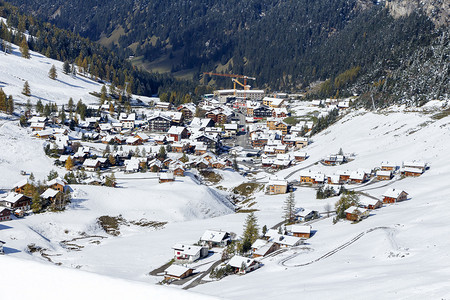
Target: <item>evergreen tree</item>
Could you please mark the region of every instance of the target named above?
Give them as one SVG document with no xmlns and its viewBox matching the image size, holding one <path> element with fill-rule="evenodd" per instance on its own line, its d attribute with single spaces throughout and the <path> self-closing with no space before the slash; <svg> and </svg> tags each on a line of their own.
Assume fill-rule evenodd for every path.
<svg viewBox="0 0 450 300">
<path fill-rule="evenodd" d="M 65 124 L 66 120 L 66 115 L 64 107 L 64 105 L 62 105 L 61 109 L 60 114 L 59 116 L 62 124 Z"/>
<path fill-rule="evenodd" d="M 113 166 L 117 165 L 116 164 L 116 160 L 115 158 L 111 153 L 108 158 L 109 163 Z"/>
<path fill-rule="evenodd" d="M 29 59 L 30 57 L 28 44 L 26 38 L 27 37 L 23 37 L 23 39 L 20 45 L 20 51 L 23 58 Z"/>
<path fill-rule="evenodd" d="M 39 99 L 36 104 L 36 112 L 41 113 L 43 113 L 44 107 L 41 100 Z"/>
<path fill-rule="evenodd" d="M 241 249 L 241 253 L 245 253 L 251 250 L 251 245 L 258 239 L 259 235 L 259 230 L 257 222 L 257 218 L 254 214 L 254 212 L 251 212 L 247 217 L 245 221 Z"/>
<path fill-rule="evenodd" d="M 283 212 L 284 210 L 284 219 L 286 223 L 290 223 L 294 221 L 295 219 L 295 196 L 293 192 L 291 191 L 284 203 Z"/>
<path fill-rule="evenodd" d="M 22 94 L 26 96 L 30 96 L 31 94 L 30 87 L 28 81 L 25 81 L 22 92 Z"/>
<path fill-rule="evenodd" d="M 68 75 L 71 71 L 70 65 L 68 61 L 65 61 L 63 65 L 63 73 L 67 75 L 67 73 Z"/>
<path fill-rule="evenodd" d="M 107 96 L 107 89 L 105 85 L 103 85 L 101 89 L 100 99 L 100 103 L 101 105 L 104 104 L 105 100 L 106 102 Z"/>
<path fill-rule="evenodd" d="M 50 69 L 48 74 L 49 78 L 54 79 L 52 80 L 56 80 L 57 76 L 57 71 L 55 66 L 53 64 L 52 67 Z"/>
<path fill-rule="evenodd" d="M 164 146 L 161 146 L 158 155 L 157 153 L 157 158 L 160 158 L 158 159 L 163 160 L 167 158 L 167 155 L 166 150 Z"/>
<path fill-rule="evenodd" d="M 34 192 L 32 198 L 31 208 L 33 212 L 34 213 L 38 213 L 42 211 L 42 202 L 38 192 Z"/>
<path fill-rule="evenodd" d="M 14 110 L 14 101 L 12 97 L 12 95 L 10 95 L 7 100 L 7 108 L 6 112 L 9 114 L 13 114 Z"/>
<path fill-rule="evenodd" d="M 57 171 L 53 170 L 52 169 L 49 173 L 49 175 L 47 177 L 47 181 L 50 181 L 58 177 L 59 176 Z"/>
<path fill-rule="evenodd" d="M 72 156 L 69 156 L 66 161 L 65 166 L 66 170 L 72 170 L 74 166 L 74 163 L 71 157 Z"/>
<path fill-rule="evenodd" d="M 189 159 L 186 154 L 187 153 L 183 153 L 182 157 L 179 159 L 181 162 L 186 163 L 190 160 Z"/>
</svg>

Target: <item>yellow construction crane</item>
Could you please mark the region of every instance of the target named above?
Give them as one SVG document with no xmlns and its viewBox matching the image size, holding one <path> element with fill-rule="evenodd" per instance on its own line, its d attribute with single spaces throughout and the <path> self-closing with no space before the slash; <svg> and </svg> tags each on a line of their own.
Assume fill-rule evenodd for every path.
<svg viewBox="0 0 450 300">
<path fill-rule="evenodd" d="M 245 91 L 250 89 L 250 87 L 251 86 L 247 85 L 247 80 L 256 80 L 256 78 L 244 75 L 229 74 L 225 74 L 208 72 L 204 72 L 203 74 L 207 75 L 214 76 L 231 77 L 232 78 L 234 93 L 235 97 L 236 95 L 236 83 L 243 87 L 244 89 L 244 97 L 246 97 Z M 238 79 L 238 78 L 242 78 L 244 79 L 244 83 L 241 83 Z"/>
</svg>

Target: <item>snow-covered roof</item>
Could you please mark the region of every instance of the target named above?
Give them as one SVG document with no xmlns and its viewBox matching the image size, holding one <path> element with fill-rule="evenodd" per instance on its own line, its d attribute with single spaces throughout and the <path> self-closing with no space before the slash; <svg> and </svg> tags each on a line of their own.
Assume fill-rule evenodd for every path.
<svg viewBox="0 0 450 300">
<path fill-rule="evenodd" d="M 23 197 L 27 197 L 23 195 L 13 192 L 11 193 L 10 193 L 4 198 L 0 198 L 2 202 L 3 201 L 11 203 L 15 203 L 21 199 Z"/>
<path fill-rule="evenodd" d="M 361 214 L 365 213 L 368 210 L 366 209 L 354 206 L 352 206 L 345 210 L 345 213 L 354 214 L 354 213 Z"/>
<path fill-rule="evenodd" d="M 159 177 L 160 179 L 165 180 L 173 180 L 174 178 L 174 176 L 172 172 L 164 172 L 166 173 L 161 173 Z"/>
<path fill-rule="evenodd" d="M 276 243 L 283 245 L 290 246 L 294 246 L 300 244 L 302 240 L 303 239 L 299 237 L 284 235 L 278 234 L 274 236 L 272 236 L 270 240 Z"/>
<path fill-rule="evenodd" d="M 63 186 L 64 186 L 68 183 L 65 180 L 60 177 L 56 177 L 58 178 L 55 178 L 48 182 L 47 185 L 50 186 L 55 184 L 59 184 Z"/>
<path fill-rule="evenodd" d="M 229 234 L 225 231 L 207 230 L 206 230 L 202 236 L 201 239 L 203 241 L 220 242 L 224 240 L 226 235 Z"/>
<path fill-rule="evenodd" d="M 178 135 L 182 134 L 182 133 L 185 129 L 185 127 L 181 126 L 171 126 L 168 132 L 168 134 L 174 134 Z"/>
<path fill-rule="evenodd" d="M 86 159 L 83 164 L 84 167 L 97 167 L 98 161 L 97 159 Z"/>
<path fill-rule="evenodd" d="M 300 225 L 296 224 L 291 226 L 291 232 L 294 233 L 308 233 L 308 235 L 311 231 L 311 226 L 307 225 Z"/>
<path fill-rule="evenodd" d="M 392 175 L 392 171 L 387 171 L 379 170 L 376 172 L 376 176 L 390 176 Z"/>
<path fill-rule="evenodd" d="M 402 169 L 403 172 L 418 173 L 423 173 L 422 169 L 413 167 L 406 167 Z"/>
<path fill-rule="evenodd" d="M 257 248 L 254 252 L 254 254 L 262 256 L 266 255 L 266 254 L 269 250 L 274 244 L 273 242 L 267 242 L 259 248 Z"/>
<path fill-rule="evenodd" d="M 176 277 L 180 277 L 181 276 L 185 273 L 191 269 L 180 265 L 172 264 L 165 270 L 166 275 L 171 275 Z"/>
<path fill-rule="evenodd" d="M 426 167 L 426 163 L 422 161 L 406 161 L 402 163 L 405 168 L 408 167 L 415 168 L 419 168 L 424 169 Z"/>
<path fill-rule="evenodd" d="M 277 179 L 273 178 L 275 179 L 270 179 L 268 183 L 268 185 L 274 185 L 287 186 L 288 183 L 287 180 L 281 179 Z"/>
<path fill-rule="evenodd" d="M 382 196 L 390 198 L 397 198 L 402 194 L 400 193 L 404 192 L 403 190 L 399 190 L 394 188 L 389 188 Z M 405 193 L 407 194 L 406 191 Z"/>
<path fill-rule="evenodd" d="M 46 199 L 51 197 L 52 198 L 56 196 L 56 195 L 60 192 L 51 188 L 48 188 L 45 192 L 40 195 L 42 198 Z"/>
<path fill-rule="evenodd" d="M 256 249 L 258 249 L 267 244 L 267 241 L 262 239 L 258 239 L 252 244 L 251 248 Z"/>
<path fill-rule="evenodd" d="M 240 268 L 244 265 L 245 268 L 249 266 L 255 262 L 255 260 L 251 258 L 239 256 L 236 255 L 232 257 L 228 263 L 228 265 L 229 265 L 235 268 Z"/>
<path fill-rule="evenodd" d="M 172 249 L 180 251 L 182 251 L 184 255 L 185 254 L 190 256 L 194 256 L 198 254 L 201 251 L 202 247 L 200 246 L 190 245 L 178 243 L 173 246 Z"/>
</svg>

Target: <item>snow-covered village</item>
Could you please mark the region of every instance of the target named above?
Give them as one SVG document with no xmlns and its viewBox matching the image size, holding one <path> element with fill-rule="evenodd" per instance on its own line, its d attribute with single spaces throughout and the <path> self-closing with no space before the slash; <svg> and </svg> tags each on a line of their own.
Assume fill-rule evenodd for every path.
<svg viewBox="0 0 450 300">
<path fill-rule="evenodd" d="M 257 79 L 249 76 L 209 72 L 202 75 L 225 80 L 228 86 L 206 90 L 198 95 L 191 91 L 178 102 L 167 92 L 146 96 L 128 89 L 131 79 L 121 86 L 99 76 L 81 60 L 68 63 L 29 49 L 22 44 L 0 43 L 0 238 L 1 298 L 10 299 L 102 298 L 173 299 L 178 296 L 190 299 L 295 299 L 300 297 L 342 299 L 356 296 L 371 299 L 448 299 L 450 295 L 450 211 L 447 207 L 450 196 L 450 125 L 448 94 L 417 106 L 407 102 L 381 106 L 372 98 L 368 107 L 360 106 L 360 94 L 330 97 L 310 97 L 307 92 L 280 92 L 271 88 L 257 89 L 250 86 Z M 8 18 L 0 18 L 0 29 L 16 35 L 18 30 Z M 25 41 L 37 38 L 27 31 Z"/>
</svg>

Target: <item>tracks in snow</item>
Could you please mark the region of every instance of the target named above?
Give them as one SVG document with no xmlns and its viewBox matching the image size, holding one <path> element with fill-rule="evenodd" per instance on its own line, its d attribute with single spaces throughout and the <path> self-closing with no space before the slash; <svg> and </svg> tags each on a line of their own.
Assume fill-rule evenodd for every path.
<svg viewBox="0 0 450 300">
<path fill-rule="evenodd" d="M 398 249 L 398 246 L 393 237 L 393 233 L 394 229 L 389 227 L 380 226 L 382 227 L 375 227 L 367 230 L 359 234 L 350 240 L 334 249 L 328 252 L 316 259 L 305 263 L 293 265 L 286 265 L 286 262 L 296 257 L 301 253 L 295 252 L 291 255 L 287 257 L 280 260 L 277 264 L 287 267 L 301 267 L 309 265 L 325 259 L 335 254 L 349 246 L 354 243 L 367 234 L 377 230 L 384 230 L 387 232 L 390 242 L 393 247 Z M 303 247 L 299 249 L 303 249 Z"/>
</svg>

